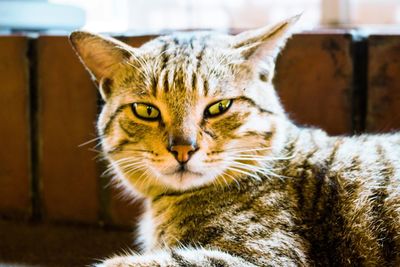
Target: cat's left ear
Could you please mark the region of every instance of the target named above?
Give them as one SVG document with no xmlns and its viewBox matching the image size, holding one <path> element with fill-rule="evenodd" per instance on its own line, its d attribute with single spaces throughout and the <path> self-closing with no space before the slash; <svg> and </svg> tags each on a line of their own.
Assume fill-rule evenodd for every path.
<svg viewBox="0 0 400 267">
<path fill-rule="evenodd" d="M 283 47 L 290 36 L 294 25 L 302 14 L 297 15 L 282 21 L 272 26 L 268 26 L 258 29 L 243 32 L 235 36 L 232 45 L 233 48 L 238 50 L 244 59 L 249 63 L 256 64 L 261 61 L 268 60 L 275 60 L 280 51 Z"/>
<path fill-rule="evenodd" d="M 111 93 L 110 84 L 109 86 L 110 80 L 119 68 L 128 62 L 129 62 L 136 52 L 133 48 L 124 43 L 112 38 L 98 35 L 93 33 L 82 31 L 76 31 L 71 33 L 70 38 L 70 42 L 81 61 L 91 75 L 93 79 L 98 86 L 101 94 L 105 101 Z"/>
</svg>

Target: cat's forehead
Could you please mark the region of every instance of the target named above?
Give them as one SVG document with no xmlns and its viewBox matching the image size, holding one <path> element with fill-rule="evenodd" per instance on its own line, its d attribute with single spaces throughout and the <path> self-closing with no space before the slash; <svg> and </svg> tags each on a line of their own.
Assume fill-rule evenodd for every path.
<svg viewBox="0 0 400 267">
<path fill-rule="evenodd" d="M 193 51 L 207 49 L 224 49 L 228 48 L 232 36 L 221 33 L 212 31 L 192 31 L 190 32 L 177 32 L 166 35 L 160 36 L 145 44 L 140 48 L 149 53 L 156 48 L 167 50 L 182 50 Z"/>
<path fill-rule="evenodd" d="M 169 99 L 174 98 L 178 96 L 182 99 L 191 99 L 204 96 L 224 93 L 220 90 L 223 82 L 223 84 L 232 79 L 232 69 L 229 63 L 232 58 L 230 54 L 229 46 L 230 36 L 213 32 L 184 32 L 159 37 L 145 44 L 139 48 L 140 54 L 139 58 L 134 60 L 134 66 L 129 68 L 125 75 L 124 81 L 127 88 L 139 88 L 146 94 L 151 94 L 157 98 L 163 95 Z"/>
</svg>

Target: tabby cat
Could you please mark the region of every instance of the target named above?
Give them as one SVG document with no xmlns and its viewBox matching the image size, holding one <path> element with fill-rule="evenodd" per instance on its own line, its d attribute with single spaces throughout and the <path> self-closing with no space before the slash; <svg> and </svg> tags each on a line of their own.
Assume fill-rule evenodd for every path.
<svg viewBox="0 0 400 267">
<path fill-rule="evenodd" d="M 295 16 L 273 26 L 245 32 L 234 36 L 209 32 L 178 33 L 156 38 L 136 49 L 116 40 L 83 31 L 73 32 L 70 38 L 72 45 L 97 84 L 105 103 L 98 120 L 98 129 L 104 154 L 108 160 L 117 180 L 128 190 L 146 198 L 146 210 L 139 228 L 142 253 L 112 257 L 95 266 L 366 266 L 400 266 L 400 134 L 364 135 L 353 137 L 331 137 L 321 130 L 295 126 L 287 117 L 274 90 L 272 82 L 275 60 L 299 17 Z"/>
</svg>

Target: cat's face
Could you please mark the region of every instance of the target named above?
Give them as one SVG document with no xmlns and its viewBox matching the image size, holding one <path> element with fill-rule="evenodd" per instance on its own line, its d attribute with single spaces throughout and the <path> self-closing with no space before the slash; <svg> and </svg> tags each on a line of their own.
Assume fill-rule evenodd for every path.
<svg viewBox="0 0 400 267">
<path fill-rule="evenodd" d="M 167 190 L 185 190 L 213 183 L 221 185 L 234 182 L 244 175 L 257 177 L 268 172 L 265 168 L 274 145 L 279 139 L 278 130 L 284 115 L 271 83 L 274 61 L 277 53 L 285 39 L 287 30 L 296 19 L 290 19 L 271 28 L 245 33 L 238 36 L 221 35 L 213 33 L 187 33 L 159 37 L 136 50 L 116 41 L 81 32 L 72 35 L 71 40 L 81 59 L 99 83 L 105 103 L 98 122 L 98 127 L 104 151 L 118 177 L 125 183 L 131 185 L 139 192 L 145 195 L 153 195 Z"/>
</svg>

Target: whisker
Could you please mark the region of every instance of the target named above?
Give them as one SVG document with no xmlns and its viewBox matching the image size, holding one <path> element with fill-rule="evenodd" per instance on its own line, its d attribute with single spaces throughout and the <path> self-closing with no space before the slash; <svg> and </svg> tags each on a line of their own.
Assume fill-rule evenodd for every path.
<svg viewBox="0 0 400 267">
<path fill-rule="evenodd" d="M 115 163 L 122 163 L 127 161 L 132 162 L 137 161 L 139 160 L 135 157 L 126 157 L 116 160 L 112 161 Z"/>
<path fill-rule="evenodd" d="M 239 154 L 241 155 L 228 156 L 228 158 L 234 159 L 245 160 L 264 161 L 271 161 L 286 160 L 291 159 L 295 156 L 285 157 L 279 157 L 263 156 L 244 154 Z"/>
<path fill-rule="evenodd" d="M 148 169 L 145 169 L 143 173 L 136 179 L 141 181 L 139 186 L 137 187 L 141 188 L 143 184 L 149 180 L 150 178 L 150 177 L 148 173 Z M 144 175 L 144 179 L 140 179 L 143 177 Z"/>
<path fill-rule="evenodd" d="M 101 176 L 106 176 L 110 174 L 117 169 L 115 167 L 114 165 L 109 165 L 111 166 L 107 167 L 107 169 L 102 172 Z"/>
<path fill-rule="evenodd" d="M 78 147 L 81 147 L 96 141 L 101 140 L 99 139 L 103 138 L 103 136 L 99 136 L 99 137 L 94 138 L 87 141 L 83 143 L 78 145 Z"/>
<path fill-rule="evenodd" d="M 252 170 L 259 173 L 264 174 L 265 174 L 277 177 L 281 177 L 282 175 L 275 174 L 275 173 L 270 170 L 277 170 L 275 169 L 270 169 L 268 165 L 264 166 L 265 165 L 260 166 L 252 165 L 240 162 L 234 161 L 233 164 L 239 164 Z"/>
<path fill-rule="evenodd" d="M 251 173 L 240 168 L 235 166 L 230 166 L 226 169 L 241 173 L 254 178 L 255 179 L 259 181 L 261 181 L 261 178 L 252 173 Z"/>
<path fill-rule="evenodd" d="M 103 151 L 92 148 L 89 148 L 88 151 L 99 153 L 103 154 Z"/>
<path fill-rule="evenodd" d="M 242 152 L 259 151 L 264 151 L 273 149 L 270 147 L 256 148 L 252 148 L 244 149 L 247 147 L 238 147 L 240 148 L 226 149 L 225 150 L 225 151 L 230 152 Z"/>
<path fill-rule="evenodd" d="M 252 165 L 237 161 L 238 160 L 230 160 L 228 161 L 224 161 L 228 164 L 229 164 L 233 167 L 235 167 L 241 169 L 241 170 L 244 169 L 253 173 L 254 173 L 254 175 L 258 173 L 265 176 L 271 176 L 279 178 L 288 178 L 284 176 L 277 174 L 273 171 L 277 170 L 275 169 L 268 168 L 268 165 L 256 166 L 258 165 Z M 259 177 L 258 177 L 259 179 L 261 178 Z"/>
<path fill-rule="evenodd" d="M 150 150 L 142 149 L 124 149 L 120 152 L 145 152 L 147 153 L 154 154 L 154 152 Z M 138 154 L 136 155 L 140 155 L 142 154 Z"/>
<path fill-rule="evenodd" d="M 136 172 L 136 171 L 141 169 L 147 165 L 145 164 L 137 164 L 139 165 L 128 167 L 130 168 L 126 168 L 124 169 L 126 172 L 126 174 L 131 174 Z"/>
<path fill-rule="evenodd" d="M 102 174 L 102 175 L 106 175 L 110 173 L 119 165 L 120 165 L 122 169 L 124 165 L 136 162 L 134 159 L 130 158 L 121 158 L 121 159 L 114 161 L 110 162 L 109 166 L 107 168 Z"/>
<path fill-rule="evenodd" d="M 234 167 L 236 167 L 240 169 L 244 169 L 245 171 L 249 171 L 255 175 L 258 174 L 265 174 L 266 172 L 265 173 L 264 169 L 251 165 L 241 163 L 237 162 L 233 162 L 231 166 Z"/>
<path fill-rule="evenodd" d="M 224 182 L 226 186 L 230 186 L 229 185 L 226 179 L 224 174 L 223 174 L 220 176 Z"/>
<path fill-rule="evenodd" d="M 122 165 L 123 164 L 127 164 L 131 163 L 142 162 L 142 159 L 139 159 L 130 157 L 128 158 L 119 159 L 118 161 L 114 161 L 114 163 L 117 163 Z"/>
<path fill-rule="evenodd" d="M 133 162 L 125 162 L 121 164 L 120 165 L 121 168 L 125 170 L 130 169 L 130 168 L 143 165 L 143 166 L 147 166 L 148 163 L 143 161 L 135 161 Z"/>
<path fill-rule="evenodd" d="M 238 188 L 239 190 L 240 188 L 240 184 L 237 179 L 233 176 L 229 174 L 226 172 L 225 171 L 225 175 L 226 175 L 233 180 L 236 184 Z"/>
</svg>

